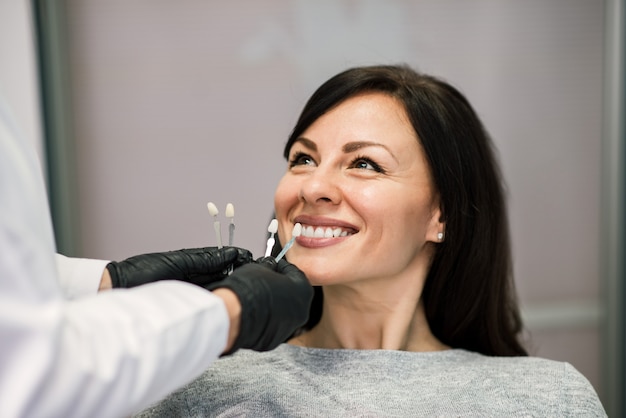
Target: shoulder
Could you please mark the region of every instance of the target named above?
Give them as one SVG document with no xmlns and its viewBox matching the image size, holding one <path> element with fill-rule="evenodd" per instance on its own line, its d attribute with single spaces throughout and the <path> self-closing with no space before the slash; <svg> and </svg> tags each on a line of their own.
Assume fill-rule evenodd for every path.
<svg viewBox="0 0 626 418">
<path fill-rule="evenodd" d="M 532 384 L 538 389 L 544 385 L 560 386 L 567 382 L 574 382 L 578 384 L 591 387 L 587 379 L 569 363 L 531 356 L 508 357 L 485 356 L 481 354 L 460 350 L 459 363 L 469 371 L 474 370 L 482 374 L 488 374 L 494 377 L 516 377 L 511 383 L 522 387 Z"/>
<path fill-rule="evenodd" d="M 546 405 L 552 405 L 554 413 L 569 415 L 598 416 L 605 416 L 604 410 L 596 392 L 586 377 L 569 363 L 536 357 L 495 357 L 485 356 L 475 353 L 465 352 L 464 356 L 467 360 L 467 368 L 476 370 L 486 382 L 492 381 L 506 391 L 522 399 L 526 398 L 530 404 L 536 403 L 538 409 Z"/>
<path fill-rule="evenodd" d="M 507 373 L 512 373 L 523 379 L 528 378 L 535 382 L 537 379 L 557 382 L 565 380 L 573 379 L 577 381 L 588 383 L 587 379 L 576 369 L 570 363 L 531 356 L 507 357 L 500 357 L 484 356 L 476 353 L 472 353 L 478 365 L 485 366 L 489 369 L 501 371 Z"/>
</svg>

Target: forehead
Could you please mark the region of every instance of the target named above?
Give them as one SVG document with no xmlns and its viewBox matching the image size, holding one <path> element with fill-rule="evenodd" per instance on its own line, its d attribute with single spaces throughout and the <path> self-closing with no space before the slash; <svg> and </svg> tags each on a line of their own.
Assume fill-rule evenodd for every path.
<svg viewBox="0 0 626 418">
<path fill-rule="evenodd" d="M 305 130 L 298 142 L 303 143 L 309 147 L 313 144 L 321 146 L 325 144 L 339 145 L 354 141 L 360 141 L 378 143 L 401 150 L 415 149 L 419 148 L 419 141 L 403 105 L 398 99 L 383 93 L 365 93 L 347 99 L 336 106 L 320 117 Z"/>
</svg>

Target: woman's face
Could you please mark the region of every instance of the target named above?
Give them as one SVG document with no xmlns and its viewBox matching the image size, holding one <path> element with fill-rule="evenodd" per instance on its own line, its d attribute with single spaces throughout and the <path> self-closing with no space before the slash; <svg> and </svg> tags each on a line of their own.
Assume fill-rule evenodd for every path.
<svg viewBox="0 0 626 418">
<path fill-rule="evenodd" d="M 276 216 L 279 222 L 279 236 L 283 245 L 289 240 L 295 223 L 302 223 L 303 231 L 287 254 L 287 259 L 302 269 L 315 286 L 400 277 L 410 277 L 428 268 L 432 251 L 423 251 L 432 242 L 437 242 L 437 232 L 443 232 L 437 195 L 432 183 L 428 165 L 416 135 L 400 102 L 390 96 L 380 93 L 369 93 L 348 99 L 315 121 L 295 142 L 290 150 L 288 170 L 278 185 L 275 195 Z"/>
</svg>

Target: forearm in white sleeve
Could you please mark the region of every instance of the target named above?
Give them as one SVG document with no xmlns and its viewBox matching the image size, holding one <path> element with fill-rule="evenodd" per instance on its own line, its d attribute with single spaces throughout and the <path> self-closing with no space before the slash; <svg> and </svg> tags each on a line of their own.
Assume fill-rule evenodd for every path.
<svg viewBox="0 0 626 418">
<path fill-rule="evenodd" d="M 57 253 L 55 257 L 60 286 L 65 298 L 72 299 L 83 296 L 97 293 L 99 288 L 103 272 L 109 262 L 108 260 L 91 259 L 67 257 Z"/>
<path fill-rule="evenodd" d="M 227 343 L 229 320 L 225 305 L 220 298 L 201 288 L 182 282 L 165 281 L 131 289 L 117 289 L 68 301 L 59 285 L 53 235 L 43 179 L 34 151 L 26 140 L 21 140 L 6 108 L 0 99 L 0 229 L 0 416 L 5 417 L 122 417 L 144 407 L 197 376 L 221 354 Z"/>
<path fill-rule="evenodd" d="M 50 399 L 66 398 L 68 408 L 61 416 L 93 417 L 125 415 L 146 407 L 201 374 L 211 362 L 219 357 L 226 346 L 230 320 L 222 300 L 209 292 L 188 283 L 165 281 L 127 290 L 116 290 L 67 304 L 63 310 L 65 317 L 60 332 L 64 347 L 56 367 L 51 372 L 51 377 L 72 394 L 81 393 L 81 388 L 90 387 L 79 399 L 65 395 L 54 385 L 48 385 L 52 391 Z M 74 376 L 85 369 L 84 382 L 74 378 L 66 379 L 65 363 L 75 368 Z"/>
<path fill-rule="evenodd" d="M 197 376 L 219 357 L 227 343 L 229 321 L 226 309 L 221 299 L 205 290 L 183 282 L 163 281 L 133 289 L 118 289 L 73 301 L 63 300 L 27 306 L 23 303 L 15 304 L 0 296 L 0 313 L 4 323 L 13 322 L 13 329 L 2 329 L 0 392 L 0 404 L 6 416 L 114 417 L 127 415 L 144 408 Z"/>
</svg>

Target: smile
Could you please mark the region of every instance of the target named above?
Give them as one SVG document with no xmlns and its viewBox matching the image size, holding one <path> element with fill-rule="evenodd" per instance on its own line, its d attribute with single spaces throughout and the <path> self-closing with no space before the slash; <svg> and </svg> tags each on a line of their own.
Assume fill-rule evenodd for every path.
<svg viewBox="0 0 626 418">
<path fill-rule="evenodd" d="M 345 237 L 354 233 L 354 231 L 346 229 L 339 227 L 325 227 L 319 226 L 303 225 L 302 232 L 302 237 L 313 238 L 330 238 Z"/>
</svg>

